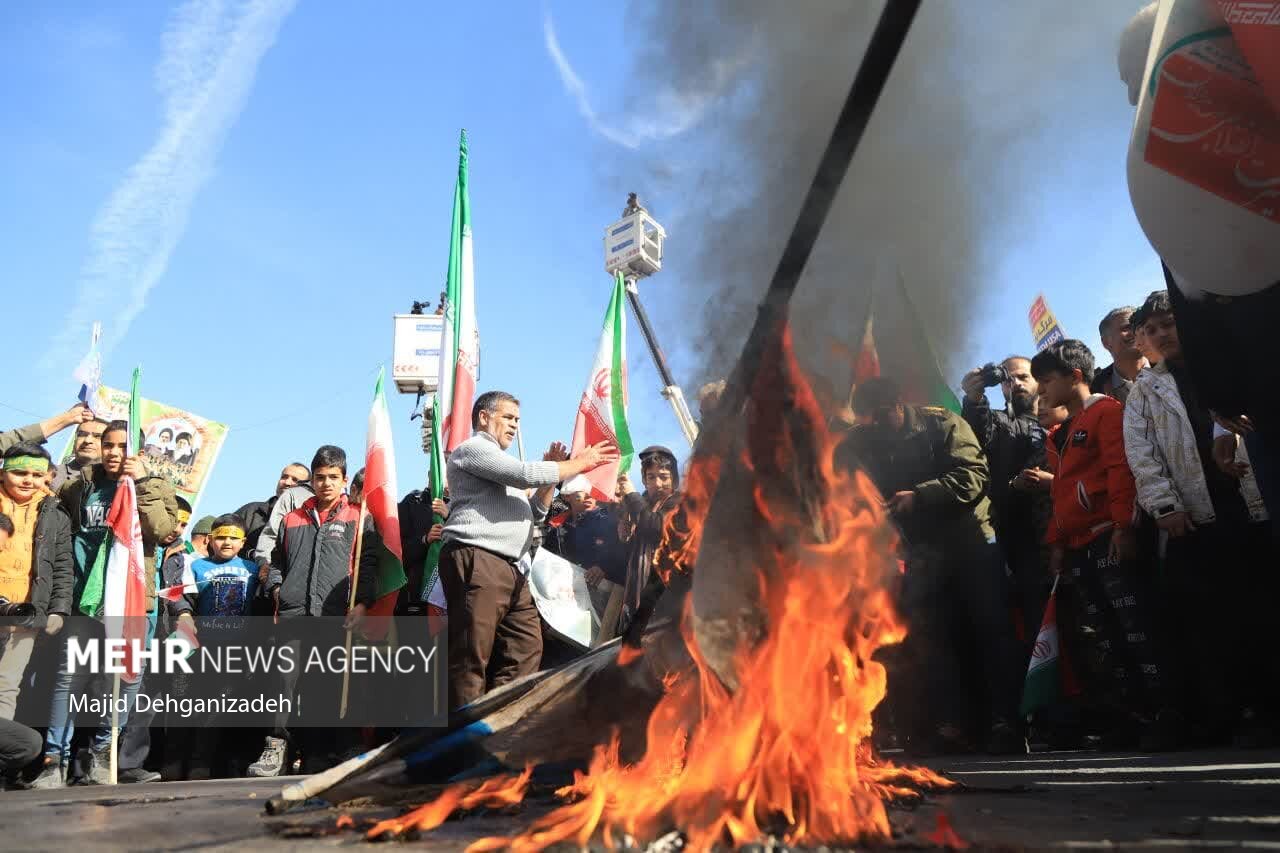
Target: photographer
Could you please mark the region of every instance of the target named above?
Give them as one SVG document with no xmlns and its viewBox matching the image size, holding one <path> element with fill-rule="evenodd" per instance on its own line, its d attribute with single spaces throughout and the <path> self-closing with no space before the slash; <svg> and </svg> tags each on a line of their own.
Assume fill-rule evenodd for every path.
<svg viewBox="0 0 1280 853">
<path fill-rule="evenodd" d="M 986 454 L 991 477 L 988 493 L 992 506 L 991 518 L 997 540 L 1016 587 L 1016 601 L 1021 612 L 1024 642 L 1030 644 L 1036 637 L 1047 598 L 1049 580 L 1046 573 L 1042 526 L 1036 519 L 1048 517 L 1035 506 L 1048 501 L 1048 484 L 1053 477 L 1037 465 L 1043 457 L 1045 433 L 1038 420 L 1038 387 L 1030 371 L 1030 359 L 1011 355 L 998 365 L 990 364 L 970 371 L 961 382 L 965 393 L 962 412 Z M 999 384 L 1007 405 L 1004 411 L 992 411 L 984 389 Z"/>
</svg>

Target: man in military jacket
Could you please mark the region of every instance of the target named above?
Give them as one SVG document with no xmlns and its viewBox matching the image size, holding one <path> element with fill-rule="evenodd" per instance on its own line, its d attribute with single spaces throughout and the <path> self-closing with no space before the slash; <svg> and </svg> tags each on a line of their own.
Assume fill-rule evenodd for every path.
<svg viewBox="0 0 1280 853">
<path fill-rule="evenodd" d="M 837 450 L 837 463 L 846 468 L 862 467 L 882 493 L 886 507 L 902 536 L 902 551 L 906 566 L 899 605 L 910 629 L 898 678 L 901 688 L 913 696 L 896 704 L 908 717 L 897 721 L 917 751 L 966 750 L 981 742 L 993 754 L 1025 751 L 1025 741 L 1015 721 L 1021 673 L 1025 668 L 1014 631 L 1005 574 L 989 518 L 987 461 L 971 428 L 959 415 L 940 407 L 905 404 L 896 382 L 880 377 L 859 385 L 852 404 L 857 421 Z"/>
</svg>

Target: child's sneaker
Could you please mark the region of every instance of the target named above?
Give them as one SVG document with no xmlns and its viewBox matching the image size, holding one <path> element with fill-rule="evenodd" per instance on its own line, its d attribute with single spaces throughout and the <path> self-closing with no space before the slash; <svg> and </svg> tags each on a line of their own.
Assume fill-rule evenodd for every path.
<svg viewBox="0 0 1280 853">
<path fill-rule="evenodd" d="M 33 789 L 58 789 L 66 786 L 66 766 L 57 759 L 52 757 L 46 757 L 43 768 L 29 786 Z"/>
<path fill-rule="evenodd" d="M 268 736 L 265 740 L 265 747 L 259 759 L 248 767 L 247 774 L 251 777 L 275 777 L 281 774 L 285 765 L 287 746 L 285 739 Z"/>
</svg>

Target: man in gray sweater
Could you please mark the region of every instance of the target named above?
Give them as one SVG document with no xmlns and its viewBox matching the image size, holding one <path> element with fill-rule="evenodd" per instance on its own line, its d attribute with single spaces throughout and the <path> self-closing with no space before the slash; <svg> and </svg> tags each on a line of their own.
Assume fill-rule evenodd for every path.
<svg viewBox="0 0 1280 853">
<path fill-rule="evenodd" d="M 507 392 L 490 391 L 477 398 L 472 411 L 473 434 L 450 454 L 446 472 L 451 496 L 450 512 L 443 531 L 439 575 L 448 607 L 449 698 L 451 710 L 462 707 L 497 687 L 538 669 L 542 648 L 540 619 L 525 579 L 515 566 L 532 542 L 534 522 L 545 517 L 555 484 L 618 459 L 618 450 L 607 442 L 583 448 L 571 459 L 560 442 L 553 443 L 541 462 L 522 463 L 505 453 L 516 437 L 520 419 L 519 401 Z"/>
</svg>

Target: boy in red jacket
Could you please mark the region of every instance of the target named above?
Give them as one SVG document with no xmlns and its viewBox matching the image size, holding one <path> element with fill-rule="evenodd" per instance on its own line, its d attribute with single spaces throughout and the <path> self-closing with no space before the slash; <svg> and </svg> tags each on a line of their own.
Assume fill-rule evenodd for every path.
<svg viewBox="0 0 1280 853">
<path fill-rule="evenodd" d="M 1042 407 L 1066 406 L 1069 416 L 1047 440 L 1048 463 L 1055 476 L 1051 485 L 1054 515 L 1045 538 L 1051 547 L 1050 570 L 1054 575 L 1066 571 L 1079 598 L 1080 624 L 1091 672 L 1106 694 L 1093 696 L 1110 712 L 1119 712 L 1115 748 L 1135 745 L 1124 742 L 1140 734 L 1144 749 L 1174 748 L 1181 742 L 1181 717 L 1165 709 L 1165 689 L 1141 589 L 1143 561 L 1138 539 L 1135 482 L 1124 451 L 1123 406 L 1112 397 L 1090 393 L 1089 382 L 1094 372 L 1094 359 L 1088 348 L 1079 340 L 1064 340 L 1041 351 L 1032 361 L 1031 371 L 1038 383 Z"/>
</svg>

